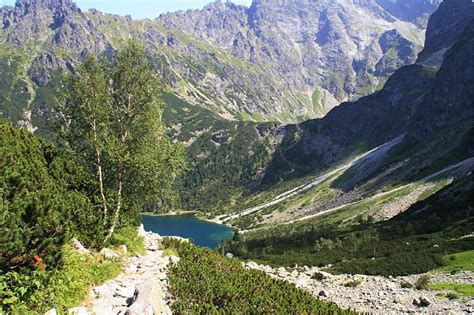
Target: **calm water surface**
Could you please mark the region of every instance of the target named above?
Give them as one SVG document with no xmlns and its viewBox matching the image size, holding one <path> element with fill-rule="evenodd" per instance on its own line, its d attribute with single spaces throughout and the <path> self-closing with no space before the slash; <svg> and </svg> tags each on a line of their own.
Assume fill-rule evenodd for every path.
<svg viewBox="0 0 474 315">
<path fill-rule="evenodd" d="M 214 249 L 224 240 L 231 239 L 234 233 L 232 229 L 225 225 L 217 224 L 199 219 L 193 215 L 178 215 L 176 216 L 143 216 L 143 223 L 145 230 L 157 233 L 163 236 L 179 236 L 185 238 L 191 238 L 196 245 L 204 247 L 209 247 Z"/>
</svg>

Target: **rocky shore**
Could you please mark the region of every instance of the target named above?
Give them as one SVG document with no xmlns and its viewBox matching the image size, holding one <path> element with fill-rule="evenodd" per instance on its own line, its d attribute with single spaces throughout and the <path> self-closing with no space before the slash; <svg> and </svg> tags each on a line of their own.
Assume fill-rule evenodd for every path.
<svg viewBox="0 0 474 315">
<path fill-rule="evenodd" d="M 274 268 L 252 262 L 242 263 L 245 268 L 260 270 L 277 279 L 282 279 L 293 283 L 299 288 L 309 291 L 315 296 L 321 299 L 334 302 L 343 308 L 356 310 L 364 313 L 383 314 L 425 313 L 434 314 L 474 314 L 474 299 L 470 298 L 450 300 L 445 297 L 436 296 L 440 291 L 417 290 L 413 288 L 406 288 L 406 283 L 414 284 L 422 275 L 415 275 L 407 277 L 390 277 L 355 275 L 332 275 L 316 267 L 304 267 L 292 269 L 282 268 Z M 463 283 L 470 284 L 474 283 L 474 272 L 463 272 L 455 275 L 447 275 L 439 273 L 429 273 L 430 283 Z"/>
</svg>

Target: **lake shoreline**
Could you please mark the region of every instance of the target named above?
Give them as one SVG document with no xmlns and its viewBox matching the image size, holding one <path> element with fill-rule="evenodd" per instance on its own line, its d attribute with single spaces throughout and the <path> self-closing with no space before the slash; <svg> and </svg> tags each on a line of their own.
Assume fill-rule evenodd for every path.
<svg viewBox="0 0 474 315">
<path fill-rule="evenodd" d="M 196 215 L 200 213 L 197 211 L 186 211 L 182 210 L 184 211 L 176 211 L 164 213 L 145 212 L 140 213 L 145 216 L 160 217 L 174 216 L 185 215 Z"/>
<path fill-rule="evenodd" d="M 173 213 L 161 214 L 155 214 L 149 215 L 145 213 L 142 214 L 142 220 L 145 230 L 159 234 L 163 236 L 178 236 L 183 238 L 192 239 L 196 245 L 200 246 L 209 247 L 213 249 L 217 248 L 222 241 L 232 239 L 236 232 L 235 229 L 224 224 L 219 224 L 209 220 L 205 220 L 195 213 L 191 212 L 180 212 L 180 214 Z"/>
<path fill-rule="evenodd" d="M 158 217 L 168 217 L 186 215 L 193 215 L 200 219 L 208 222 L 226 226 L 236 231 L 240 232 L 240 230 L 236 227 L 215 217 L 216 218 L 207 218 L 202 212 L 196 211 L 190 211 L 184 210 L 182 211 L 174 211 L 165 213 L 143 212 L 142 213 L 143 216 Z"/>
</svg>

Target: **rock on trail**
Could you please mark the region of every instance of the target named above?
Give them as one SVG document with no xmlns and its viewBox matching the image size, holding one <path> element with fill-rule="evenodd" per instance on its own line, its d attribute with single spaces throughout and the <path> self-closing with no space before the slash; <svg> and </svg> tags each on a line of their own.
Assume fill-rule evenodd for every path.
<svg viewBox="0 0 474 315">
<path fill-rule="evenodd" d="M 86 314 L 108 315 L 113 314 L 144 315 L 171 314 L 171 310 L 169 304 L 171 300 L 167 292 L 167 278 L 166 269 L 170 261 L 177 261 L 178 257 L 165 257 L 163 251 L 159 250 L 162 239 L 159 235 L 152 233 L 147 233 L 142 230 L 141 233 L 145 238 L 146 255 L 142 256 L 129 258 L 128 265 L 118 277 L 92 289 L 89 296 L 83 306 L 69 310 L 69 314 L 79 315 Z"/>
</svg>

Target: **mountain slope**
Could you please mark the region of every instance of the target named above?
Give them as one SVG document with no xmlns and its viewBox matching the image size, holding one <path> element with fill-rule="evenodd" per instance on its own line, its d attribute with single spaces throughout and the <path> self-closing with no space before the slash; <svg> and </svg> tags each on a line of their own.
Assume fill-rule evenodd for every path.
<svg viewBox="0 0 474 315">
<path fill-rule="evenodd" d="M 402 68 L 393 75 L 382 90 L 357 102 L 343 104 L 329 113 L 325 118 L 289 127 L 288 138 L 282 142 L 278 167 L 271 169 L 278 174 L 276 180 L 294 177 L 287 189 L 298 186 L 292 190 L 273 192 L 285 197 L 280 202 L 248 215 L 220 217 L 248 230 L 221 248 L 240 257 L 279 266 L 304 265 L 330 266 L 325 269 L 334 273 L 401 275 L 425 272 L 446 264 L 445 255 L 473 249 L 474 125 L 474 76 L 474 3 L 468 0 L 445 0 L 436 13 L 435 20 L 447 21 L 454 11 L 458 21 L 469 20 L 462 31 L 454 30 L 459 25 L 430 22 L 430 34 L 455 34 L 451 44 L 438 45 L 443 64 L 434 68 L 419 64 Z M 320 170 L 320 181 L 313 176 L 300 177 L 311 172 L 310 168 Z M 365 155 L 357 155 L 357 145 L 360 152 L 379 147 Z M 311 178 L 315 183 L 314 187 L 304 188 Z M 427 49 L 436 46 L 427 38 Z M 354 160 L 347 158 L 356 153 Z"/>
<path fill-rule="evenodd" d="M 262 1 L 255 1 L 250 8 L 217 2 L 209 5 L 201 10 L 165 14 L 154 20 L 134 21 L 130 18 L 104 14 L 94 10 L 83 12 L 70 0 L 19 0 L 14 8 L 4 6 L 0 13 L 2 27 L 0 31 L 1 59 L 5 72 L 12 74 L 2 89 L 2 116 L 23 124 L 33 124 L 41 128 L 51 115 L 51 111 L 50 86 L 62 71 L 71 71 L 87 52 L 107 56 L 126 39 L 135 38 L 144 43 L 157 70 L 181 98 L 192 104 L 210 109 L 224 118 L 259 121 L 267 120 L 293 122 L 324 115 L 329 109 L 343 101 L 365 95 L 380 87 L 388 76 L 399 66 L 413 63 L 423 41 L 423 28 L 408 19 L 400 20 L 375 1 L 348 3 L 344 1 L 322 1 L 316 4 L 301 5 L 297 2 L 290 2 L 284 5 L 271 6 Z M 436 6 L 419 5 L 420 16 L 431 13 Z M 16 86 L 15 90 L 9 93 L 9 86 Z M 43 93 L 36 93 L 38 89 L 44 89 Z M 372 24 L 366 23 L 368 15 Z"/>
<path fill-rule="evenodd" d="M 161 15 L 158 19 L 168 28 L 181 30 L 192 37 L 205 41 L 224 49 L 237 58 L 247 60 L 253 65 L 264 64 L 268 65 L 272 76 L 284 82 L 288 89 L 298 91 L 302 96 L 308 116 L 315 117 L 324 115 L 333 107 L 348 99 L 356 99 L 377 89 L 394 70 L 403 65 L 412 63 L 421 48 L 423 38 L 422 28 L 409 21 L 401 20 L 384 9 L 383 5 L 375 1 L 358 1 L 351 3 L 344 1 L 289 1 L 278 3 L 266 1 L 254 1 L 248 11 L 235 5 L 216 2 L 199 11 L 180 12 Z M 411 9 L 418 9 L 416 16 L 429 15 L 436 8 L 435 4 L 428 6 L 421 4 L 410 4 Z"/>
<path fill-rule="evenodd" d="M 274 136 L 273 157 L 263 171 L 263 177 L 254 196 L 248 198 L 235 209 L 236 213 L 262 205 L 295 188 L 306 185 L 319 176 L 332 174 L 303 194 L 290 198 L 256 213 L 237 220 L 233 223 L 248 227 L 287 221 L 344 206 L 399 187 L 403 187 L 386 196 L 397 199 L 408 206 L 398 207 L 402 212 L 421 195 L 432 193 L 434 188 L 448 184 L 451 180 L 461 178 L 468 174 L 473 163 L 468 163 L 466 167 L 455 169 L 451 168 L 440 176 L 431 176 L 442 170 L 472 157 L 474 152 L 472 140 L 474 120 L 473 85 L 473 34 L 474 4 L 467 0 L 448 0 L 438 9 L 437 15 L 449 14 L 457 8 L 460 15 L 472 22 L 454 40 L 455 44 L 447 51 L 441 67 L 430 67 L 420 64 L 403 67 L 391 76 L 382 90 L 352 103 L 345 103 L 334 109 L 324 118 L 280 128 Z M 381 145 L 390 143 L 396 139 L 403 139 L 371 160 L 348 164 L 351 160 Z M 389 211 L 393 207 L 379 203 L 381 212 Z M 431 45 L 427 38 L 427 47 Z M 427 181 L 422 180 L 427 177 L 431 178 Z M 403 186 L 414 183 L 409 187 Z"/>
</svg>

